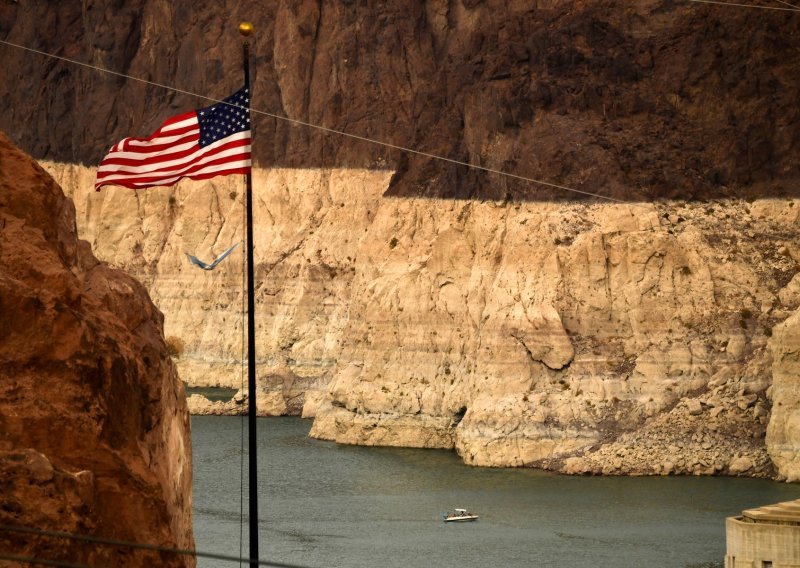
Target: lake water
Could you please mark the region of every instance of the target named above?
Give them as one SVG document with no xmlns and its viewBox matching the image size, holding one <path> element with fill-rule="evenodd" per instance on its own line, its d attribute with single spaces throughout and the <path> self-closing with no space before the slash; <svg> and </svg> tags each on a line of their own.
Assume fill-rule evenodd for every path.
<svg viewBox="0 0 800 568">
<path fill-rule="evenodd" d="M 259 454 L 260 558 L 312 567 L 483 568 L 488 566 L 596 568 L 721 566 L 725 550 L 724 519 L 744 509 L 800 497 L 800 486 L 753 479 L 674 477 L 568 477 L 530 470 L 473 468 L 464 465 L 452 451 L 344 446 L 307 438 L 311 421 L 284 417 L 258 420 Z M 194 528 L 197 550 L 240 556 L 240 482 L 242 417 L 192 417 L 194 464 Z M 481 515 L 475 523 L 444 524 L 441 513 L 460 506 Z M 198 567 L 225 566 L 218 560 L 198 560 Z M 246 504 L 243 534 L 245 557 L 248 545 Z"/>
</svg>

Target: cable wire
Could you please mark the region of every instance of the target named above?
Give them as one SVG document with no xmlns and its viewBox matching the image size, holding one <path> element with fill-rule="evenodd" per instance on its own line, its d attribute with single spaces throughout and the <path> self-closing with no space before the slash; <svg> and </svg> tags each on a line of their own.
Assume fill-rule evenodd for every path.
<svg viewBox="0 0 800 568">
<path fill-rule="evenodd" d="M 57 538 L 65 538 L 71 540 L 77 540 L 102 545 L 144 550 L 150 551 L 218 560 L 229 562 L 240 562 L 244 561 L 262 566 L 269 566 L 275 568 L 310 568 L 309 566 L 290 563 L 277 562 L 264 560 L 252 560 L 236 556 L 204 552 L 188 549 L 181 549 L 157 545 L 112 539 L 76 533 L 45 530 L 16 525 L 0 524 L 0 531 L 28 534 Z M 83 565 L 67 564 L 50 564 L 60 566 L 75 566 L 81 568 L 87 568 Z"/>
<path fill-rule="evenodd" d="M 522 181 L 618 203 L 625 203 L 625 201 L 604 195 L 577 189 L 566 186 L 471 163 L 396 144 L 367 137 L 268 112 L 252 108 L 251 112 L 257 114 L 284 121 L 300 126 L 306 127 L 395 150 L 461 166 Z M 221 99 L 217 99 L 168 85 L 147 80 L 68 58 L 0 39 L 0 43 L 40 55 L 56 59 L 98 71 L 195 97 L 211 103 L 226 103 Z"/>
<path fill-rule="evenodd" d="M 800 11 L 797 7 L 788 8 L 773 6 L 765 6 L 748 4 L 728 2 L 717 0 L 685 0 L 691 2 L 736 7 L 751 8 L 772 10 L 783 11 L 796 12 Z M 793 6 L 781 0 L 776 0 L 782 3 Z"/>
<path fill-rule="evenodd" d="M 0 560 L 4 560 L 9 561 L 25 563 L 32 565 L 37 565 L 54 566 L 62 568 L 91 568 L 84 564 L 80 564 L 63 561 L 39 558 L 40 557 L 32 557 L 13 555 L 0 554 Z"/>
</svg>

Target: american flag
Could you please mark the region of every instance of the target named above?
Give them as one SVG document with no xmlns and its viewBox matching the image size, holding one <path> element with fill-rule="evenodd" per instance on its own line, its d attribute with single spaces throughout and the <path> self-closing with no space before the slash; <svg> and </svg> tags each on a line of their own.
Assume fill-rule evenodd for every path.
<svg viewBox="0 0 800 568">
<path fill-rule="evenodd" d="M 126 138 L 113 146 L 99 166 L 95 186 L 97 192 L 105 185 L 118 185 L 134 189 L 155 186 L 171 186 L 183 178 L 199 180 L 227 174 L 249 173 L 251 165 L 251 137 L 249 111 L 249 93 L 246 86 L 223 101 L 212 106 L 182 114 L 169 119 L 148 138 Z"/>
</svg>

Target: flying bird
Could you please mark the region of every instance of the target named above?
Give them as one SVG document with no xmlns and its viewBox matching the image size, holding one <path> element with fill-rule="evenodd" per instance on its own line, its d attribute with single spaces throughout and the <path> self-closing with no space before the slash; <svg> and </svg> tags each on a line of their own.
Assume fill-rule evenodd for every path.
<svg viewBox="0 0 800 568">
<path fill-rule="evenodd" d="M 186 255 L 192 263 L 204 270 L 212 270 L 227 256 L 237 247 L 239 243 L 236 243 L 228 249 L 212 262 L 208 264 L 191 255 L 186 252 Z"/>
</svg>

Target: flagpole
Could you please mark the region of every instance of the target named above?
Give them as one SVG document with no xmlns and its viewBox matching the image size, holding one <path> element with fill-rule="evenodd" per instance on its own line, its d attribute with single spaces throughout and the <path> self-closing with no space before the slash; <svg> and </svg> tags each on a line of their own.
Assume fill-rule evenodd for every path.
<svg viewBox="0 0 800 568">
<path fill-rule="evenodd" d="M 250 170 L 246 174 L 246 226 L 247 260 L 248 346 L 248 398 L 249 502 L 249 555 L 251 568 L 257 567 L 259 558 L 258 527 L 257 421 L 256 423 L 257 403 L 255 335 L 254 268 L 252 208 L 252 178 Z M 244 22 L 239 25 L 239 31 L 243 38 L 243 59 L 245 88 L 247 93 L 248 118 L 251 118 L 252 89 L 250 85 L 249 44 L 248 38 L 253 32 L 252 24 Z M 250 125 L 252 137 L 252 119 Z"/>
</svg>

